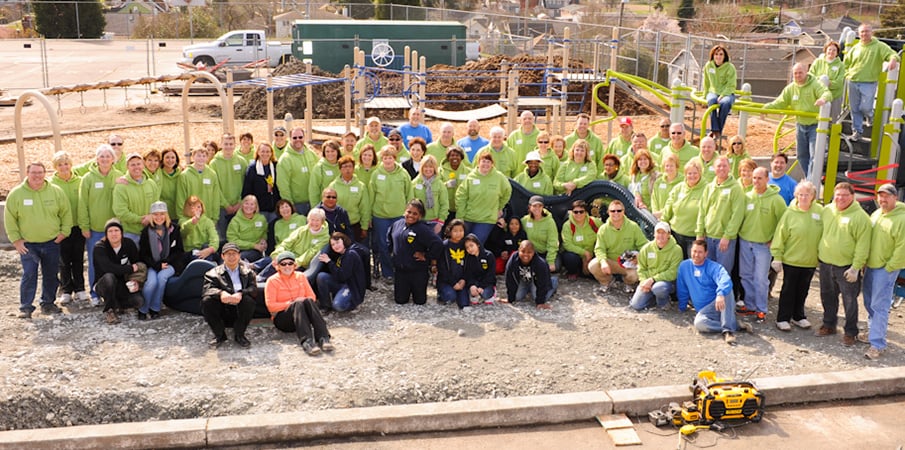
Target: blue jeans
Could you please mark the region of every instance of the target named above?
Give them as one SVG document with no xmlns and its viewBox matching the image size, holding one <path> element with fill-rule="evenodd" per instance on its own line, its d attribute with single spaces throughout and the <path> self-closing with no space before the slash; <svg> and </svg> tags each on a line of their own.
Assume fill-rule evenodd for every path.
<svg viewBox="0 0 905 450">
<path fill-rule="evenodd" d="M 160 312 L 163 298 L 167 282 L 171 277 L 175 275 L 175 270 L 171 265 L 166 268 L 159 271 L 149 267 L 147 271 L 147 278 L 142 289 L 144 300 L 143 305 L 139 308 L 139 312 L 147 314 L 150 311 Z"/>
<path fill-rule="evenodd" d="M 475 235 L 482 244 L 485 244 L 490 234 L 496 225 L 495 223 L 482 223 L 470 222 L 466 221 L 465 224 L 467 233 L 475 234 Z"/>
<path fill-rule="evenodd" d="M 310 203 L 308 202 L 300 202 L 294 204 L 295 209 L 298 214 L 302 215 L 307 216 L 310 211 L 311 207 Z"/>
<path fill-rule="evenodd" d="M 391 225 L 402 217 L 384 218 L 373 217 L 372 222 L 376 243 L 376 250 L 381 268 L 381 275 L 386 278 L 394 276 L 394 272 L 392 260 L 389 253 L 388 246 L 388 238 L 387 234 Z"/>
<path fill-rule="evenodd" d="M 219 212 L 219 218 L 215 225 L 219 238 L 221 242 L 225 243 L 227 234 L 227 229 L 229 223 L 236 214 L 227 214 L 225 209 L 221 208 Z"/>
<path fill-rule="evenodd" d="M 458 305 L 460 309 L 470 305 L 469 292 L 464 288 L 461 290 L 455 290 L 452 285 L 445 283 L 438 283 L 437 292 L 438 290 L 438 297 L 441 302 L 448 303 L 454 302 Z"/>
<path fill-rule="evenodd" d="M 722 133 L 725 123 L 735 101 L 735 95 L 733 94 L 726 96 L 721 100 L 719 100 L 719 95 L 714 93 L 710 93 L 706 96 L 708 107 L 715 104 L 719 103 L 719 107 L 711 113 L 710 122 L 711 120 L 710 130 L 714 132 Z"/>
<path fill-rule="evenodd" d="M 809 174 L 809 170 L 812 156 L 815 152 L 816 139 L 817 135 L 817 124 L 807 125 L 798 124 L 796 138 L 797 158 L 806 178 Z"/>
<path fill-rule="evenodd" d="M 88 259 L 88 273 L 91 298 L 96 298 L 97 294 L 95 293 L 94 286 L 96 281 L 95 277 L 94 260 L 94 250 L 96 243 L 105 237 L 105 233 L 101 232 L 91 231 L 86 244 Z"/>
<path fill-rule="evenodd" d="M 318 300 L 321 307 L 325 309 L 331 309 L 341 312 L 348 311 L 355 308 L 357 304 L 353 303 L 352 293 L 347 284 L 341 283 L 335 280 L 332 274 L 325 272 L 321 272 L 317 274 L 316 281 Z"/>
<path fill-rule="evenodd" d="M 60 258 L 60 246 L 52 240 L 41 243 L 24 243 L 28 251 L 25 255 L 20 255 L 20 260 L 23 268 L 23 272 L 20 284 L 20 311 L 31 312 L 35 310 L 33 303 L 37 289 L 38 266 L 41 266 L 42 286 L 41 305 L 50 305 L 54 303 L 59 285 L 58 275 Z"/>
<path fill-rule="evenodd" d="M 887 333 L 889 314 L 893 298 L 894 287 L 899 271 L 887 272 L 884 267 L 874 269 L 866 268 L 862 289 L 863 291 L 864 304 L 868 314 L 869 336 L 870 345 L 880 350 L 887 348 Z"/>
<path fill-rule="evenodd" d="M 863 121 L 865 117 L 869 118 L 873 117 L 873 111 L 874 99 L 877 89 L 878 82 L 850 82 L 849 87 L 849 101 L 852 118 L 852 129 L 862 134 L 863 130 Z"/>
<path fill-rule="evenodd" d="M 545 303 L 550 300 L 557 290 L 558 288 L 558 276 L 551 276 L 551 288 L 547 294 L 543 301 L 539 301 L 536 296 L 536 285 L 532 282 L 520 281 L 516 292 L 515 301 L 524 301 L 529 293 L 537 305 L 540 304 Z"/>
<path fill-rule="evenodd" d="M 656 307 L 666 307 L 669 303 L 671 293 L 675 292 L 676 286 L 674 281 L 657 281 L 652 286 L 650 292 L 643 292 L 640 287 L 637 287 L 633 296 L 630 302 L 630 307 L 638 311 L 640 311 L 653 306 L 653 300 L 656 300 Z"/>
<path fill-rule="evenodd" d="M 483 300 L 488 300 L 496 295 L 496 289 L 495 285 L 490 287 L 486 288 L 485 287 L 482 293 L 477 297 L 479 297 Z M 465 288 L 469 290 L 465 292 L 470 293 L 470 285 Z"/>
<path fill-rule="evenodd" d="M 704 333 L 727 332 L 734 332 L 738 331 L 734 305 L 732 304 L 731 297 L 727 297 L 723 311 L 718 311 L 715 306 L 715 300 L 699 310 L 694 320 L 694 325 L 697 330 Z"/>
<path fill-rule="evenodd" d="M 745 305 L 747 309 L 763 313 L 767 312 L 769 281 L 768 276 L 772 259 L 769 248 L 767 244 L 750 242 L 739 238 L 739 272 L 745 295 Z"/>
<path fill-rule="evenodd" d="M 734 259 L 737 243 L 737 239 L 730 239 L 727 250 L 723 252 L 719 250 L 720 238 L 715 238 L 707 237 L 706 240 L 708 248 L 708 258 L 721 264 L 730 274 L 734 265 Z"/>
</svg>

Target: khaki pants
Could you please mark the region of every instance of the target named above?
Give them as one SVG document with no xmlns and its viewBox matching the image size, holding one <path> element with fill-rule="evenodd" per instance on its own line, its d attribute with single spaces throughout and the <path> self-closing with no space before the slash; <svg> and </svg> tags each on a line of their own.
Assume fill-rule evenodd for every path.
<svg viewBox="0 0 905 450">
<path fill-rule="evenodd" d="M 593 258 L 588 265 L 588 269 L 598 282 L 604 285 L 607 285 L 611 283 L 614 275 L 622 275 L 624 283 L 628 285 L 632 285 L 638 282 L 637 269 L 626 269 L 623 267 L 616 261 L 610 259 L 606 259 L 606 263 L 610 270 L 610 274 L 604 274 L 602 270 L 600 261 L 596 258 Z"/>
</svg>

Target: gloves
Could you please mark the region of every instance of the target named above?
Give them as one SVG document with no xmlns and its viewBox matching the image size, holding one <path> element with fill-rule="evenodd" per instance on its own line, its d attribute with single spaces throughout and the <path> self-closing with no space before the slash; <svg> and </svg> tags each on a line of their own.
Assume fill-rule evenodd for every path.
<svg viewBox="0 0 905 450">
<path fill-rule="evenodd" d="M 851 267 L 845 271 L 843 275 L 844 275 L 845 280 L 850 283 L 855 283 L 858 279 L 858 271 Z"/>
<path fill-rule="evenodd" d="M 782 271 L 782 262 L 780 261 L 775 260 L 771 262 L 771 267 L 775 273 L 781 273 Z"/>
</svg>

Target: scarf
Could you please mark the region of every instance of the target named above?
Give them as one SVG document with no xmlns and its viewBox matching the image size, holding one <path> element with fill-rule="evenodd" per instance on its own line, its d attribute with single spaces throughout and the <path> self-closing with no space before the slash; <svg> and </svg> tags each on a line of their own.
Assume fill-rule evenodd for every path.
<svg viewBox="0 0 905 450">
<path fill-rule="evenodd" d="M 425 208 L 429 210 L 430 209 L 434 208 L 434 204 L 435 202 L 434 197 L 432 191 L 432 183 L 434 176 L 429 179 L 424 177 L 425 195 Z"/>
<path fill-rule="evenodd" d="M 160 226 L 152 225 L 148 226 L 147 230 L 150 248 L 153 261 L 164 261 L 169 257 L 170 243 L 170 228 L 165 226 L 164 224 L 158 225 Z M 157 234 L 159 230 L 163 230 L 161 234 Z"/>
</svg>

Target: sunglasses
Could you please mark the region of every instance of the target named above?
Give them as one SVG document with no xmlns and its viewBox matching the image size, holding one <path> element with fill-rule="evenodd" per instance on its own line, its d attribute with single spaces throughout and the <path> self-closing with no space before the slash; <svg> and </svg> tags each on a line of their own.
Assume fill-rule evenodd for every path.
<svg viewBox="0 0 905 450">
<path fill-rule="evenodd" d="M 401 141 L 401 139 L 399 138 L 389 138 L 388 140 L 392 142 L 397 141 Z"/>
<path fill-rule="evenodd" d="M 327 195 L 329 196 L 324 196 L 324 198 L 329 199 L 337 199 L 337 196 L 331 196 Z"/>
<path fill-rule="evenodd" d="M 536 142 L 539 144 L 547 144 L 551 141 L 545 140 L 540 140 Z"/>
<path fill-rule="evenodd" d="M 741 142 L 733 142 L 732 145 L 743 145 L 743 143 Z"/>
<path fill-rule="evenodd" d="M 282 266 L 286 267 L 295 265 L 295 262 L 293 261 L 282 261 L 284 262 L 280 262 L 279 265 Z"/>
<path fill-rule="evenodd" d="M 684 132 L 672 132 L 669 134 L 674 135 L 684 134 Z"/>
<path fill-rule="evenodd" d="M 663 129 L 667 129 L 671 126 L 669 125 L 661 125 L 660 128 Z"/>
<path fill-rule="evenodd" d="M 584 210 L 573 210 L 573 214 L 584 214 L 587 212 Z"/>
<path fill-rule="evenodd" d="M 283 137 L 286 135 L 282 133 L 275 133 L 274 136 L 277 137 Z"/>
<path fill-rule="evenodd" d="M 621 209 L 617 210 L 609 210 L 609 213 L 621 213 L 624 211 Z"/>
<path fill-rule="evenodd" d="M 304 138 L 304 136 L 298 137 L 300 136 L 298 136 L 292 137 L 292 140 L 303 140 Z"/>
<path fill-rule="evenodd" d="M 124 144 L 121 142 L 112 142 L 108 144 L 112 146 L 121 146 Z"/>
</svg>

